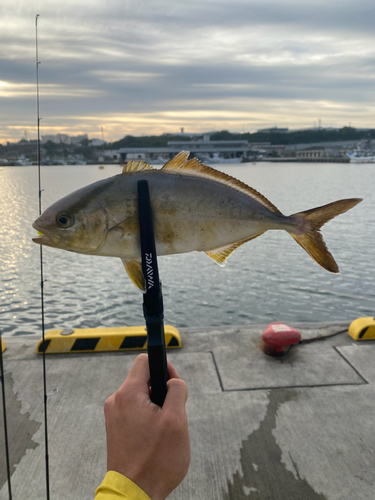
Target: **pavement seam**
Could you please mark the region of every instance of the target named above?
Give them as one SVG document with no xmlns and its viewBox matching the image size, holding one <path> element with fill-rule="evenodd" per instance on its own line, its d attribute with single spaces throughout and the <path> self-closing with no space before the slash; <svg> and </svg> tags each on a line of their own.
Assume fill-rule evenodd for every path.
<svg viewBox="0 0 375 500">
<path fill-rule="evenodd" d="M 337 346 L 333 346 L 336 351 L 342 358 L 357 374 L 365 383 L 365 384 L 369 384 L 371 383 L 364 378 L 364 377 L 354 366 L 338 349 Z"/>
<path fill-rule="evenodd" d="M 350 386 L 354 386 L 369 385 L 369 383 L 351 364 L 339 351 L 337 351 L 340 355 L 359 376 L 364 382 L 355 382 L 349 383 L 349 382 L 326 384 L 304 385 L 280 386 L 269 386 L 250 388 L 225 389 L 223 383 L 218 366 L 216 361 L 215 356 L 213 351 L 209 351 L 212 356 L 213 362 L 215 368 L 222 392 L 233 392 L 256 391 L 272 390 L 295 389 L 310 389 L 322 387 Z M 335 346 L 335 350 L 337 350 Z"/>
<path fill-rule="evenodd" d="M 218 367 L 216 361 L 215 356 L 213 351 L 208 351 L 210 352 L 212 356 L 213 362 L 217 375 L 222 392 L 226 392 L 224 388 L 223 384 Z"/>
<path fill-rule="evenodd" d="M 272 390 L 295 389 L 311 389 L 323 387 L 334 387 L 353 386 L 357 386 L 368 385 L 368 382 L 364 381 L 362 384 L 361 382 L 355 383 L 349 383 L 345 382 L 341 383 L 323 384 L 309 385 L 303 385 L 281 386 L 268 386 L 252 388 L 225 389 L 222 389 L 223 392 L 233 392 L 256 391 Z"/>
</svg>

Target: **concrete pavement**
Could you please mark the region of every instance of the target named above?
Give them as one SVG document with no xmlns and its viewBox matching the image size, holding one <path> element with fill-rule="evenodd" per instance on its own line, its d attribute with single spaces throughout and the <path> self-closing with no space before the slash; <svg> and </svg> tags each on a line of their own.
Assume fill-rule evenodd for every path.
<svg viewBox="0 0 375 500">
<path fill-rule="evenodd" d="M 168 356 L 189 388 L 188 412 L 192 451 L 192 459 L 189 473 L 181 485 L 169 497 L 173 500 L 321 500 L 375 500 L 375 363 L 375 342 L 355 342 L 345 333 L 320 342 L 296 346 L 284 358 L 273 358 L 265 355 L 259 347 L 261 334 L 267 325 L 204 329 L 180 329 L 183 345 L 181 350 L 168 351 Z M 92 499 L 106 471 L 106 458 L 103 404 L 107 397 L 117 389 L 124 379 L 137 352 L 47 355 L 47 390 L 54 393 L 48 397 L 51 499 L 56 500 Z M 7 337 L 4 360 L 10 446 L 13 499 L 41 500 L 45 497 L 44 442 L 42 378 L 42 359 L 35 354 L 36 337 Z M 299 329 L 303 338 L 332 333 L 350 325 L 346 323 L 315 324 L 290 324 Z M 2 412 L 0 416 L 0 500 L 7 499 Z"/>
</svg>

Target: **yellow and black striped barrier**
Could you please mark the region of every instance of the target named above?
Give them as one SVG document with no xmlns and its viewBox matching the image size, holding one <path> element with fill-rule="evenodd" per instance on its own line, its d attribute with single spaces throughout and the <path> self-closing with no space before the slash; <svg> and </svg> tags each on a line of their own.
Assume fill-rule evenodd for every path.
<svg viewBox="0 0 375 500">
<path fill-rule="evenodd" d="M 352 322 L 349 328 L 348 332 L 351 337 L 355 340 L 375 340 L 375 317 L 363 317 L 357 319 Z"/>
<path fill-rule="evenodd" d="M 45 348 L 45 354 L 66 353 L 85 353 L 113 351 L 143 350 L 147 349 L 147 334 L 145 326 L 139 326 L 135 327 L 123 327 L 101 328 L 51 330 L 45 333 L 45 339 L 44 344 L 42 339 L 37 343 L 36 353 L 41 354 Z M 181 338 L 178 330 L 174 327 L 169 325 L 165 325 L 165 342 L 167 348 L 181 348 Z"/>
</svg>

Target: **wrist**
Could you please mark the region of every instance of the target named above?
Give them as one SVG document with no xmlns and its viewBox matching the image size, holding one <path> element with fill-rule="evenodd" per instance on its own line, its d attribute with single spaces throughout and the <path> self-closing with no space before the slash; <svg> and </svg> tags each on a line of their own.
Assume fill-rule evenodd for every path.
<svg viewBox="0 0 375 500">
<path fill-rule="evenodd" d="M 113 495 L 117 498 L 130 498 L 133 500 L 153 500 L 141 487 L 125 475 L 117 471 L 109 470 L 103 480 L 102 484 L 96 489 L 96 499 L 107 498 L 107 494 Z"/>
<path fill-rule="evenodd" d="M 155 477 L 148 474 L 143 471 L 137 471 L 133 469 L 131 470 L 126 468 L 113 466 L 115 467 L 108 467 L 108 471 L 107 474 L 115 474 L 119 479 L 119 485 L 123 484 L 128 485 L 127 481 L 130 481 L 145 494 L 145 499 L 156 500 L 165 500 L 169 494 L 163 492 Z M 123 477 L 125 481 L 121 480 Z M 139 500 L 143 500 L 143 498 Z"/>
</svg>

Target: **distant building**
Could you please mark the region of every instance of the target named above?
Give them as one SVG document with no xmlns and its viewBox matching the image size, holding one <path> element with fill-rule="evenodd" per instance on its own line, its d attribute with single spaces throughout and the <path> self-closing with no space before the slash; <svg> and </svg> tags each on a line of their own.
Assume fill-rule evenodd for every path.
<svg viewBox="0 0 375 500">
<path fill-rule="evenodd" d="M 57 144 L 78 144 L 82 141 L 84 140 L 88 140 L 88 138 L 87 134 L 84 134 L 76 136 L 70 136 L 67 134 L 62 134 L 58 133 L 60 134 L 50 135 L 43 135 L 42 138 L 41 142 L 44 143 L 50 141 Z"/>
<path fill-rule="evenodd" d="M 41 141 L 43 143 L 50 141 L 57 144 L 63 143 L 61 144 L 70 144 L 70 137 L 66 134 L 57 134 L 53 135 L 43 135 Z"/>
<path fill-rule="evenodd" d="M 315 126 L 314 127 L 310 127 L 297 129 L 294 129 L 290 132 L 304 132 L 311 131 L 315 132 L 320 131 L 337 131 L 341 129 L 339 128 L 329 127 Z"/>
<path fill-rule="evenodd" d="M 182 126 L 179 133 L 175 134 L 169 132 L 167 133 L 163 133 L 160 135 L 165 136 L 175 135 L 177 136 L 190 137 L 190 138 L 202 136 L 204 134 L 200 132 L 198 133 L 193 133 L 185 132 L 184 128 Z M 209 134 L 212 134 L 216 132 L 214 132 L 209 132 Z"/>
<path fill-rule="evenodd" d="M 296 151 L 296 157 L 299 158 L 321 158 L 326 157 L 326 151 L 323 149 L 310 149 L 312 150 L 308 150 Z"/>
<path fill-rule="evenodd" d="M 106 141 L 99 139 L 93 138 L 95 139 L 90 140 L 90 146 L 101 146 L 107 143 L 106 142 Z"/>
<path fill-rule="evenodd" d="M 263 142 L 261 143 L 253 143 L 252 142 L 249 157 L 252 153 L 252 155 L 275 156 L 283 156 L 285 148 L 285 145 L 272 145 L 268 142 Z"/>
<path fill-rule="evenodd" d="M 87 134 L 84 134 L 76 136 L 71 136 L 70 138 L 71 144 L 78 144 L 85 140 L 88 140 L 88 136 Z"/>
<path fill-rule="evenodd" d="M 237 162 L 239 158 L 247 157 L 252 150 L 253 144 L 249 144 L 247 140 L 224 140 L 210 141 L 210 134 L 204 134 L 203 139 L 174 141 L 169 141 L 166 147 L 158 147 L 120 148 L 118 151 L 121 157 L 122 162 L 131 159 L 145 159 L 152 162 L 157 161 L 167 160 L 172 158 L 182 150 L 190 151 L 191 157 L 197 157 L 203 161 L 208 161 L 212 160 L 213 156 L 217 157 L 223 160 L 236 159 Z M 269 143 L 260 143 L 266 145 Z"/>
<path fill-rule="evenodd" d="M 110 163 L 117 163 L 121 161 L 121 156 L 119 150 L 106 150 L 102 152 L 100 152 L 97 156 L 97 161 L 101 162 Z"/>
</svg>

